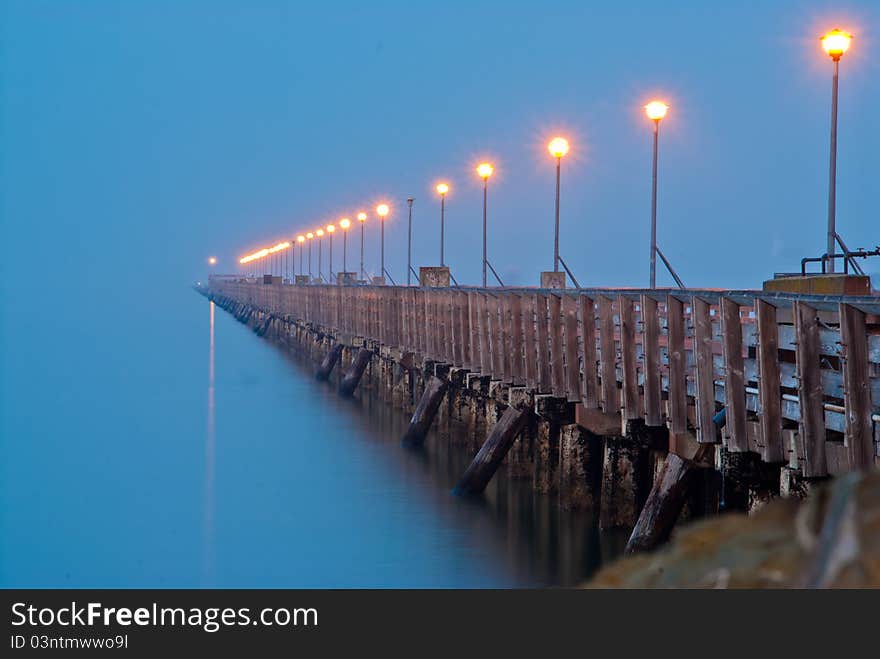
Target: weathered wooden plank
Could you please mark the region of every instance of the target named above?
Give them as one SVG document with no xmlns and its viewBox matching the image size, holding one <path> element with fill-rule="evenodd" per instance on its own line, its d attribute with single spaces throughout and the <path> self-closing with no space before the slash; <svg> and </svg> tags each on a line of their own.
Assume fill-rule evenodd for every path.
<svg viewBox="0 0 880 659">
<path fill-rule="evenodd" d="M 459 292 L 450 292 L 453 332 L 453 362 L 456 367 L 463 368 L 464 356 L 464 347 L 465 343 L 463 335 L 463 316 L 462 312 L 463 298 L 463 294 Z"/>
<path fill-rule="evenodd" d="M 687 431 L 687 391 L 686 358 L 684 335 L 684 305 L 682 301 L 669 294 L 666 303 L 667 325 L 668 381 L 668 402 L 669 430 L 674 435 L 681 435 Z"/>
<path fill-rule="evenodd" d="M 495 333 L 497 349 L 497 358 L 495 364 L 497 372 L 496 378 L 505 382 L 509 380 L 507 370 L 507 366 L 509 359 L 509 355 L 506 337 L 506 327 L 507 321 L 505 312 L 506 310 L 504 301 L 507 294 L 502 293 L 493 296 L 494 306 L 494 315 L 493 320 L 497 318 L 497 323 L 495 326 Z"/>
<path fill-rule="evenodd" d="M 542 294 L 536 294 L 536 346 L 538 381 L 538 389 L 540 393 L 550 393 L 552 389 L 551 369 L 550 365 L 549 348 L 548 314 L 547 310 L 548 304 L 547 296 Z"/>
<path fill-rule="evenodd" d="M 470 340 L 469 344 L 470 352 L 470 368 L 475 371 L 481 371 L 481 355 L 479 333 L 480 326 L 479 321 L 479 294 L 470 291 L 467 293 L 468 301 L 468 324 L 470 332 Z"/>
<path fill-rule="evenodd" d="M 621 295 L 617 299 L 619 313 L 622 372 L 622 397 L 624 418 L 628 420 L 641 419 L 637 370 L 637 358 L 635 338 L 635 325 L 634 304 L 632 299 Z"/>
<path fill-rule="evenodd" d="M 617 387 L 616 364 L 616 353 L 614 339 L 614 324 L 612 302 L 609 298 L 602 296 L 597 299 L 599 312 L 599 344 L 600 354 L 599 371 L 601 379 L 602 401 L 602 408 L 605 413 L 616 414 L 620 411 L 620 401 Z"/>
<path fill-rule="evenodd" d="M 463 368 L 470 370 L 473 368 L 472 357 L 472 335 L 470 322 L 471 316 L 471 307 L 470 303 L 471 297 L 471 293 L 459 292 L 460 306 L 461 324 L 462 330 L 461 335 Z"/>
<path fill-rule="evenodd" d="M 536 354 L 536 320 L 537 296 L 533 294 L 526 294 L 522 296 L 523 308 L 523 345 L 524 373 L 527 386 L 533 389 L 537 388 L 538 380 L 538 372 Z"/>
<path fill-rule="evenodd" d="M 575 298 L 566 294 L 562 299 L 563 325 L 564 332 L 565 382 L 565 393 L 568 401 L 573 402 L 581 400 L 580 366 L 579 360 L 578 339 L 577 304 Z"/>
<path fill-rule="evenodd" d="M 565 397 L 565 383 L 563 363 L 561 308 L 561 297 L 552 293 L 548 298 L 548 331 L 550 342 L 551 385 L 553 395 L 559 397 Z"/>
<path fill-rule="evenodd" d="M 825 441 L 826 437 L 823 404 L 823 397 L 819 358 L 819 327 L 815 309 L 799 301 L 794 301 L 794 315 L 797 338 L 796 353 L 796 360 L 799 382 L 798 392 L 800 407 L 799 433 L 804 445 L 805 459 L 801 469 L 805 477 L 818 477 L 827 475 L 827 464 L 825 452 Z"/>
<path fill-rule="evenodd" d="M 485 309 L 487 328 L 488 351 L 489 363 L 489 373 L 495 381 L 499 376 L 499 359 L 501 351 L 498 342 L 498 331 L 497 298 L 492 294 L 488 294 L 485 299 Z"/>
<path fill-rule="evenodd" d="M 716 429 L 712 421 L 715 411 L 714 370 L 712 356 L 712 331 L 710 311 L 710 304 L 695 296 L 692 299 L 692 313 L 694 329 L 695 380 L 696 387 L 695 396 L 697 439 L 699 443 L 717 443 Z"/>
<path fill-rule="evenodd" d="M 850 468 L 860 470 L 869 468 L 873 463 L 873 435 L 871 391 L 869 385 L 869 371 L 867 349 L 867 332 L 865 314 L 849 304 L 841 303 L 839 307 L 843 369 L 843 374 L 845 385 L 845 446 Z"/>
<path fill-rule="evenodd" d="M 489 329 L 487 325 L 486 301 L 488 296 L 484 293 L 479 293 L 477 297 L 478 307 L 479 334 L 480 346 L 480 371 L 483 376 L 491 376 L 491 363 L 489 349 Z"/>
<path fill-rule="evenodd" d="M 658 426 L 662 425 L 660 354 L 660 328 L 657 302 L 652 296 L 642 294 L 640 302 L 641 311 L 644 357 L 643 361 L 644 383 L 644 405 L 645 421 L 648 426 Z"/>
<path fill-rule="evenodd" d="M 514 386 L 522 386 L 525 382 L 525 378 L 523 352 L 523 339 L 522 296 L 518 293 L 510 293 L 510 309 L 511 363 L 511 373 Z"/>
<path fill-rule="evenodd" d="M 778 351 L 778 334 L 776 308 L 765 301 L 758 299 L 756 305 L 757 334 L 758 338 L 756 356 L 758 365 L 759 413 L 761 432 L 763 440 L 762 459 L 767 462 L 781 462 L 786 458 L 782 438 L 782 423 L 779 356 Z"/>
<path fill-rule="evenodd" d="M 749 450 L 746 422 L 747 418 L 745 395 L 745 386 L 742 347 L 742 334 L 739 304 L 727 297 L 722 297 L 720 301 L 722 336 L 722 344 L 725 372 L 726 424 L 725 427 L 728 439 L 728 449 L 733 452 L 745 452 Z"/>
<path fill-rule="evenodd" d="M 599 407 L 598 376 L 597 366 L 595 309 L 593 300 L 589 297 L 582 295 L 578 298 L 580 334 L 581 339 L 579 352 L 582 365 L 582 389 L 581 396 L 584 407 L 588 409 L 595 409 Z"/>
</svg>

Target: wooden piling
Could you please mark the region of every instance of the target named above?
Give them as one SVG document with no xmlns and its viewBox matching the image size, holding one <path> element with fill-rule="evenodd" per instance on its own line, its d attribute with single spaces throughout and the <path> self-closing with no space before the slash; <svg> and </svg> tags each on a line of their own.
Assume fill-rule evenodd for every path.
<svg viewBox="0 0 880 659">
<path fill-rule="evenodd" d="M 316 379 L 322 381 L 327 380 L 339 359 L 342 353 L 343 347 L 342 343 L 336 343 L 327 354 L 321 363 L 316 373 Z"/>
<path fill-rule="evenodd" d="M 402 443 L 407 446 L 419 446 L 423 444 L 427 433 L 439 408 L 448 387 L 448 381 L 431 375 L 425 387 L 424 393 L 421 397 L 412 417 L 407 431 L 402 439 Z"/>
<path fill-rule="evenodd" d="M 701 467 L 697 466 L 712 449 L 712 444 L 705 444 L 700 447 L 694 460 L 690 460 L 673 453 L 667 455 L 660 473 L 655 477 L 653 485 L 624 551 L 628 554 L 652 550 L 668 539 L 687 499 L 696 471 Z"/>
<path fill-rule="evenodd" d="M 508 406 L 501 418 L 494 426 L 489 436 L 459 481 L 454 490 L 455 494 L 478 494 L 484 491 L 486 487 L 525 424 L 527 417 L 527 411 Z"/>
<path fill-rule="evenodd" d="M 339 388 L 339 393 L 344 396 L 351 396 L 357 387 L 367 366 L 368 366 L 373 355 L 372 351 L 366 348 L 361 348 L 358 352 L 352 365 L 341 381 Z"/>
</svg>

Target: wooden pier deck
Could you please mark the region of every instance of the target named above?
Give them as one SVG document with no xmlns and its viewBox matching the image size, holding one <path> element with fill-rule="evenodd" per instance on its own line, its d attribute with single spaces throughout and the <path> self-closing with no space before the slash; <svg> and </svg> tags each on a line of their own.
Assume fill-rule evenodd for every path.
<svg viewBox="0 0 880 659">
<path fill-rule="evenodd" d="M 619 422 L 623 433 L 627 421 L 642 420 L 648 427 L 668 426 L 671 449 L 689 434 L 700 443 L 720 443 L 730 452 L 755 452 L 768 463 L 787 462 L 805 477 L 820 477 L 868 467 L 880 459 L 880 297 L 813 296 L 744 290 L 616 289 L 420 288 L 395 286 L 265 285 L 233 279 L 213 278 L 209 290 L 272 314 L 307 324 L 348 344 L 388 349 L 417 363 L 428 360 L 482 375 L 509 386 L 561 398 L 577 406 L 579 422 L 589 428 L 597 418 L 604 428 Z M 712 418 L 723 408 L 725 419 L 721 432 Z"/>
</svg>

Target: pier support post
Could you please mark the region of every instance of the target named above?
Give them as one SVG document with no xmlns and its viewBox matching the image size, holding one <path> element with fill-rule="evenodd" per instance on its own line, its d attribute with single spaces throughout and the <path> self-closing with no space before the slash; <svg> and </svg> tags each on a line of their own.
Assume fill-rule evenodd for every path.
<svg viewBox="0 0 880 659">
<path fill-rule="evenodd" d="M 448 387 L 447 381 L 435 376 L 431 376 L 427 384 L 413 415 L 408 429 L 402 440 L 403 444 L 409 446 L 419 446 L 423 444 L 426 435 L 445 395 Z"/>
<path fill-rule="evenodd" d="M 327 354 L 322 361 L 316 373 L 316 379 L 322 381 L 326 381 L 329 377 L 332 371 L 339 360 L 342 353 L 343 347 L 341 343 L 336 343 Z"/>
<path fill-rule="evenodd" d="M 491 433 L 459 481 L 454 490 L 455 494 L 477 494 L 483 492 L 505 457 L 525 423 L 528 412 L 509 406 L 493 428 Z"/>
<path fill-rule="evenodd" d="M 652 466 L 650 450 L 636 441 L 628 437 L 605 437 L 605 443 L 599 524 L 601 529 L 622 528 L 633 528 L 643 504 L 646 500 L 651 486 Z"/>
<path fill-rule="evenodd" d="M 340 384 L 339 389 L 339 393 L 344 396 L 351 396 L 357 387 L 361 379 L 366 368 L 369 364 L 373 354 L 368 348 L 361 348 L 357 354 L 351 368 L 347 371 Z"/>
<path fill-rule="evenodd" d="M 560 438 L 559 492 L 560 506 L 565 509 L 576 510 L 596 510 L 600 501 L 601 485 L 601 474 L 603 459 L 603 447 L 601 438 L 576 424 L 569 424 L 561 427 Z"/>
<path fill-rule="evenodd" d="M 669 453 L 656 479 L 627 544 L 625 552 L 629 554 L 638 552 L 649 551 L 668 540 L 673 528 L 696 481 L 696 477 L 704 463 L 713 452 L 714 447 L 710 444 L 702 444 L 692 461 L 673 453 Z"/>
</svg>

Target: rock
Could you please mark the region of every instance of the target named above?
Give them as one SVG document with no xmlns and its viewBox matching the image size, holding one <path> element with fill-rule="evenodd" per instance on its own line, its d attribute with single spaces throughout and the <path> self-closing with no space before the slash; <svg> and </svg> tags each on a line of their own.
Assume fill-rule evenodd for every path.
<svg viewBox="0 0 880 659">
<path fill-rule="evenodd" d="M 586 586 L 592 588 L 693 588 L 880 587 L 880 470 L 867 473 L 854 473 L 838 478 L 814 490 L 806 500 L 782 499 L 773 501 L 751 516 L 735 513 L 692 524 L 678 531 L 672 543 L 656 553 L 623 558 L 603 568 Z"/>
</svg>

